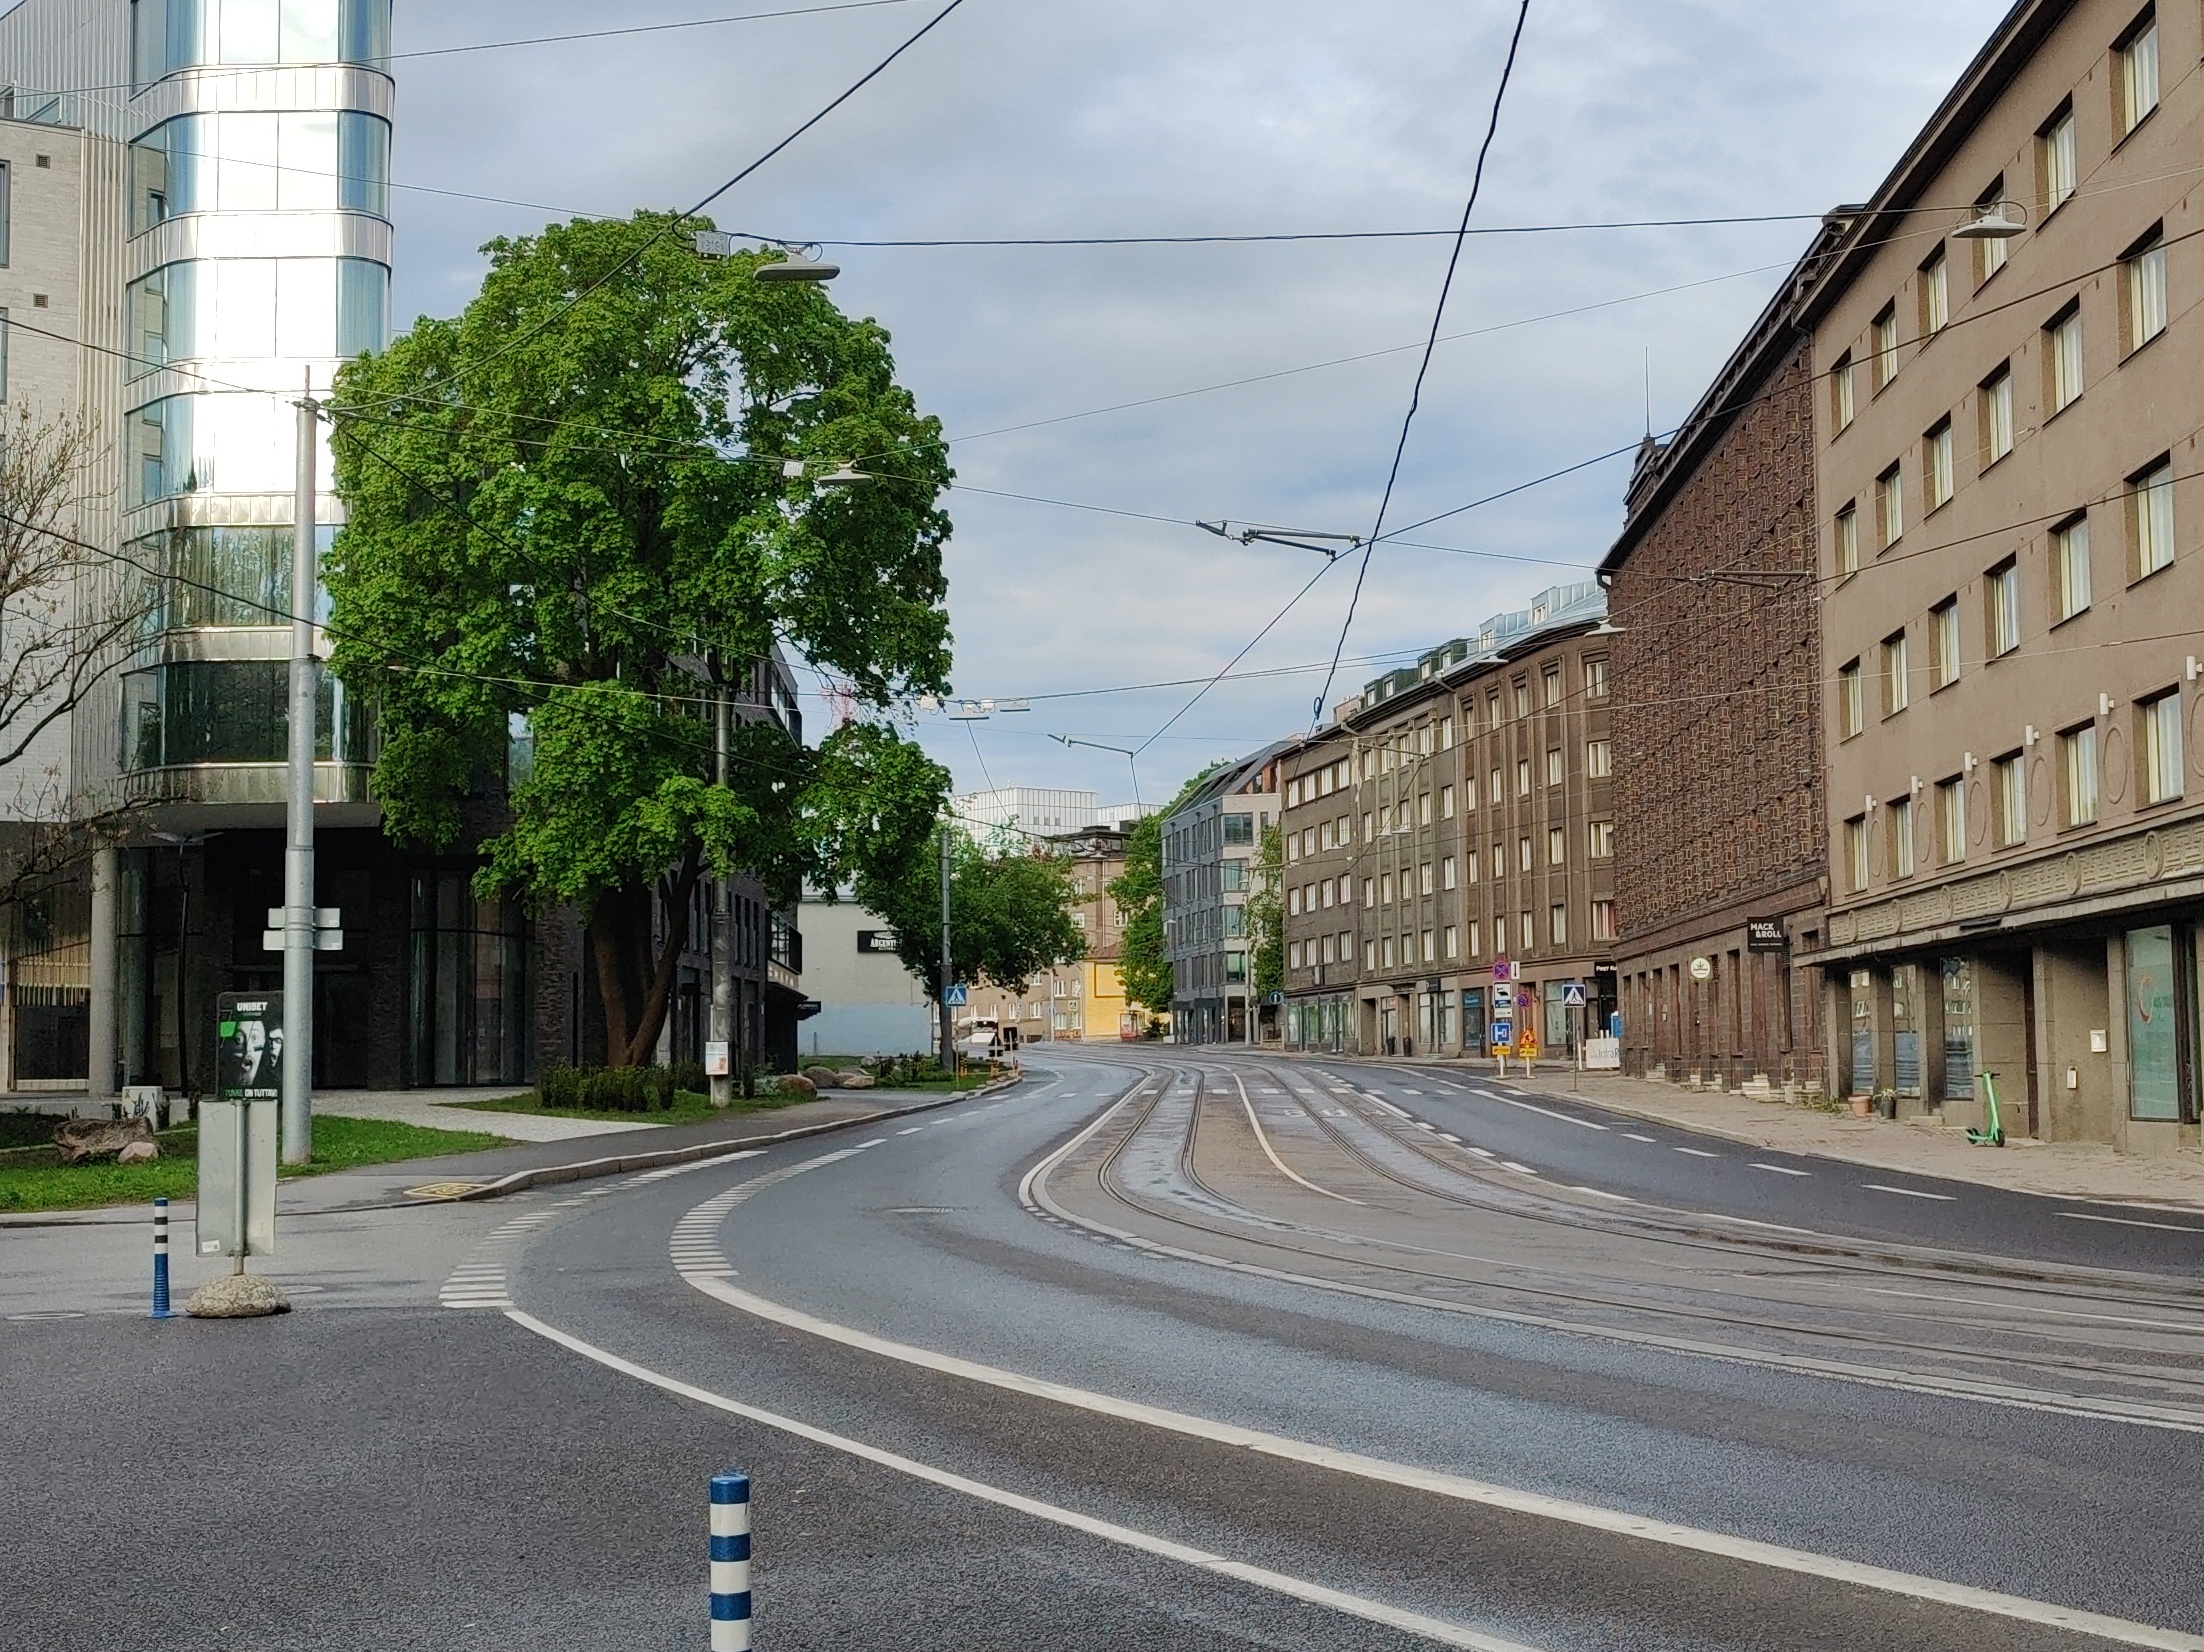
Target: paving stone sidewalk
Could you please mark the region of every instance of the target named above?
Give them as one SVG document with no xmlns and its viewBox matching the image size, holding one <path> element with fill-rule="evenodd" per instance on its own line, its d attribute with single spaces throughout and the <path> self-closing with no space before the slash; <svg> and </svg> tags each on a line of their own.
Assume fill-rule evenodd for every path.
<svg viewBox="0 0 2204 1652">
<path fill-rule="evenodd" d="M 2014 1140 L 2002 1149 L 1970 1145 L 1961 1130 L 1930 1119 L 1897 1122 L 1863 1119 L 1726 1092 L 1700 1091 L 1608 1073 L 1578 1074 L 1574 1093 L 1567 1068 L 1548 1068 L 1529 1081 L 1513 1076 L 1508 1083 L 1563 1099 L 1572 1096 L 1615 1111 L 1773 1150 L 1824 1156 L 1889 1170 L 1953 1179 L 2048 1196 L 2204 1209 L 2204 1154 L 2190 1151 L 2162 1158 L 2122 1154 L 2105 1145 Z M 1449 1062 L 1445 1069 L 1490 1076 L 1491 1063 Z"/>
</svg>

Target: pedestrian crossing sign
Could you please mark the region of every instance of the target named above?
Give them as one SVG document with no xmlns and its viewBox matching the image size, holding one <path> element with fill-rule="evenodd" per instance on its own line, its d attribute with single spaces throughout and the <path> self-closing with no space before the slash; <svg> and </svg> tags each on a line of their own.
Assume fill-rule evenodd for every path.
<svg viewBox="0 0 2204 1652">
<path fill-rule="evenodd" d="M 1583 984 L 1576 982 L 1571 982 L 1564 985 L 1564 1008 L 1584 1008 L 1587 1001 Z"/>
<path fill-rule="evenodd" d="M 943 1001 L 946 1006 L 953 1008 L 966 1006 L 968 1001 L 968 988 L 962 984 L 951 984 L 944 989 Z"/>
</svg>

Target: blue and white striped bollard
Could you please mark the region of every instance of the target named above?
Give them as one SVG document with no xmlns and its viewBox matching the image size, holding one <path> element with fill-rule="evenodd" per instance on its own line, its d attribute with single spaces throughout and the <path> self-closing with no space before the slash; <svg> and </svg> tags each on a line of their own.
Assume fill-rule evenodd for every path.
<svg viewBox="0 0 2204 1652">
<path fill-rule="evenodd" d="M 710 1482 L 710 1652 L 749 1652 L 751 1641 L 750 1533 L 750 1479 L 737 1471 L 715 1475 Z"/>
<path fill-rule="evenodd" d="M 167 1197 L 157 1197 L 154 1202 L 153 1251 L 153 1300 L 151 1317 L 157 1320 L 175 1317 L 170 1304 L 168 1201 Z"/>
</svg>

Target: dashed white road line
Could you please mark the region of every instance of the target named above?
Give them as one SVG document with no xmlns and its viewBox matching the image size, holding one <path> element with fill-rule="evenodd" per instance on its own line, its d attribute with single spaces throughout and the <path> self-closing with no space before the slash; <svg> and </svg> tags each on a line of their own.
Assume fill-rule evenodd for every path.
<svg viewBox="0 0 2204 1652">
<path fill-rule="evenodd" d="M 1494 1098 L 1512 1107 L 1528 1111 L 1594 1131 L 1605 1132 L 1610 1128 L 1606 1125 L 1539 1106 L 1512 1097 L 1500 1096 Z"/>
<path fill-rule="evenodd" d="M 2063 1218 L 2159 1230 L 2204 1234 L 2204 1227 L 2179 1224 L 2165 1223 L 2071 1211 L 2060 1211 L 2055 1213 Z"/>
<path fill-rule="evenodd" d="M 1630 1132 L 1623 1132 L 1624 1138 L 1640 1143 L 1657 1145 L 1657 1139 L 1646 1135 Z"/>
<path fill-rule="evenodd" d="M 925 1127 L 919 1126 L 914 1126 L 895 1132 L 898 1137 L 919 1133 Z"/>
<path fill-rule="evenodd" d="M 1884 1184 L 1862 1184 L 1867 1190 L 1877 1191 L 1914 1198 L 1944 1202 L 1956 1202 L 1956 1196 L 1900 1187 Z"/>
<path fill-rule="evenodd" d="M 1504 1168 L 1527 1175 L 1536 1176 L 1540 1173 L 1532 1168 L 1518 1162 L 1509 1160 L 1500 1161 Z"/>
<path fill-rule="evenodd" d="M 1764 1162 L 1754 1161 L 1750 1167 L 1757 1170 L 1795 1177 L 1810 1177 L 1812 1173 L 1801 1169 Z"/>
<path fill-rule="evenodd" d="M 1711 1151 L 1687 1146 L 1677 1146 L 1672 1150 L 1680 1154 L 1710 1159 L 1719 1158 L 1719 1154 Z"/>
</svg>

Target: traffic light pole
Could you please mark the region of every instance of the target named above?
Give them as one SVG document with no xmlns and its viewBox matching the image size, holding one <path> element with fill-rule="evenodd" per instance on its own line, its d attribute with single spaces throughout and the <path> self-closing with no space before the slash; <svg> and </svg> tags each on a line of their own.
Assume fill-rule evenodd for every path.
<svg viewBox="0 0 2204 1652">
<path fill-rule="evenodd" d="M 283 918 L 284 1043 L 280 1073 L 280 1157 L 285 1164 L 304 1164 L 311 1158 L 314 978 L 317 918 L 315 906 L 314 769 L 316 752 L 317 666 L 312 649 L 317 590 L 316 495 L 318 446 L 317 412 L 308 374 L 306 395 L 298 404 L 296 486 L 291 594 L 292 626 L 289 672 L 288 759 L 286 777 L 287 840 Z"/>
<path fill-rule="evenodd" d="M 949 825 L 944 821 L 940 830 L 941 984 L 939 996 L 940 1030 L 940 1063 L 953 1080 L 956 1071 L 953 1018 L 948 992 L 955 981 L 951 933 L 951 843 Z"/>
</svg>

